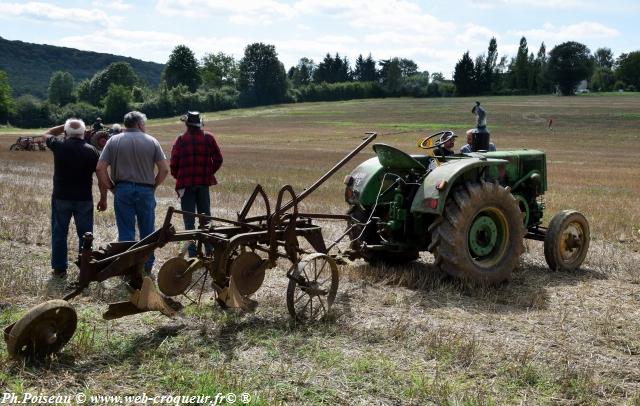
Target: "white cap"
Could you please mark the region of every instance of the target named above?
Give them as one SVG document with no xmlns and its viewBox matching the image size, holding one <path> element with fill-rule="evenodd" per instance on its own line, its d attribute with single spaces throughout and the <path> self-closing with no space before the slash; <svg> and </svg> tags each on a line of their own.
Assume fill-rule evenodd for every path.
<svg viewBox="0 0 640 406">
<path fill-rule="evenodd" d="M 64 127 L 64 130 L 67 136 L 72 137 L 80 138 L 84 136 L 85 130 L 86 128 L 84 123 L 81 119 L 71 118 L 66 120 Z"/>
</svg>

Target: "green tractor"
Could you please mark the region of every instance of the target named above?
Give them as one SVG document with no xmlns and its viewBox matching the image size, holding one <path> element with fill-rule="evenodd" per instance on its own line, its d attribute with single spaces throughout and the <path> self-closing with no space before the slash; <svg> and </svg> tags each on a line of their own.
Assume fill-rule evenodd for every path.
<svg viewBox="0 0 640 406">
<path fill-rule="evenodd" d="M 349 204 L 351 249 L 369 263 L 401 264 L 417 259 L 420 251 L 429 251 L 434 255 L 436 266 L 450 275 L 473 283 L 494 284 L 508 279 L 515 268 L 524 249 L 523 238 L 544 241 L 544 252 L 547 264 L 551 269 L 568 271 L 579 268 L 586 256 L 590 238 L 588 222 L 581 213 L 571 210 L 561 211 L 552 218 L 548 227 L 542 227 L 544 204 L 541 198 L 547 188 L 546 156 L 544 152 L 528 149 L 508 151 L 463 153 L 450 155 L 410 155 L 389 145 L 379 143 L 372 146 L 377 156 L 362 163 L 345 178 L 345 200 Z M 418 146 L 431 151 L 442 146 L 444 136 L 451 136 L 452 132 L 442 132 L 426 137 Z M 483 140 L 478 136 L 478 145 L 488 145 L 488 136 Z"/>
</svg>

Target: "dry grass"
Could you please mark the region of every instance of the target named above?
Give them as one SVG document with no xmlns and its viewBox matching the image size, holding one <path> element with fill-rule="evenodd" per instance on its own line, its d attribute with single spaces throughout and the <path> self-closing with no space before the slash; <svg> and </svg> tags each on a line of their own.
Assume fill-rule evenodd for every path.
<svg viewBox="0 0 640 406">
<path fill-rule="evenodd" d="M 207 394 L 221 392 L 250 392 L 258 403 L 421 404 L 640 404 L 640 271 L 638 267 L 640 239 L 640 164 L 637 160 L 640 97 L 515 97 L 485 99 L 492 135 L 499 148 L 525 147 L 546 150 L 549 170 L 548 215 L 560 209 L 575 208 L 585 213 L 592 226 L 592 245 L 583 269 L 574 273 L 557 273 L 547 270 L 540 243 L 530 241 L 511 282 L 495 288 L 473 289 L 441 275 L 431 266 L 432 256 L 423 253 L 420 261 L 403 268 L 370 267 L 363 262 L 341 267 L 341 284 L 331 320 L 311 326 L 293 325 L 285 311 L 286 262 L 269 272 L 263 286 L 255 295 L 260 304 L 256 313 L 240 314 L 223 311 L 213 304 L 208 291 L 202 306 L 190 306 L 174 321 L 151 313 L 110 321 L 101 320 L 104 303 L 124 295 L 117 280 L 95 286 L 73 302 L 81 318 L 77 333 L 61 355 L 43 365 L 19 364 L 8 361 L 4 342 L 0 343 L 0 387 L 12 392 L 73 393 L 140 393 Z M 464 128 L 472 122 L 468 99 L 390 99 L 271 107 L 207 114 L 207 125 L 216 133 L 226 158 L 211 200 L 216 216 L 233 217 L 256 183 L 261 183 L 272 197 L 281 185 L 289 182 L 299 192 L 356 145 L 368 129 L 397 135 L 384 135 L 378 140 L 413 152 L 418 135 L 445 127 Z M 60 294 L 60 286 L 49 279 L 49 208 L 52 162 L 50 152 L 8 152 L 16 136 L 1 134 L 0 147 L 0 301 L 12 305 L 0 312 L 0 325 L 16 320 L 29 306 Z M 369 149 L 305 201 L 303 211 L 344 212 L 341 180 L 348 169 L 372 154 Z M 172 140 L 182 127 L 178 121 L 164 120 L 148 125 L 168 153 Z M 96 215 L 95 235 L 101 243 L 117 238 L 112 211 Z M 158 189 L 158 214 L 171 205 L 177 205 L 172 180 Z M 325 238 L 335 238 L 343 230 L 343 223 L 325 222 Z M 174 255 L 178 248 L 171 246 L 157 253 L 158 263 Z M 553 133 L 545 129 L 548 116 L 553 116 L 556 124 Z"/>
</svg>

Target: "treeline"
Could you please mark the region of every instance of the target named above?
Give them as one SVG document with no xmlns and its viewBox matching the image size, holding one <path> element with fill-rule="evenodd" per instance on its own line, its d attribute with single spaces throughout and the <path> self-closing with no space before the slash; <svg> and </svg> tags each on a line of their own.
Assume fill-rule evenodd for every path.
<svg viewBox="0 0 640 406">
<path fill-rule="evenodd" d="M 454 74 L 455 94 L 461 96 L 486 95 L 521 95 L 559 93 L 563 95 L 570 95 L 574 93 L 579 83 L 586 79 L 590 91 L 637 91 L 640 87 L 640 51 L 622 54 L 616 60 L 610 48 L 599 48 L 592 54 L 587 46 L 577 42 L 569 41 L 556 46 L 548 54 L 544 41 L 535 54 L 529 50 L 526 38 L 522 36 L 516 57 L 510 59 L 505 56 L 498 59 L 497 44 L 495 37 L 491 39 L 486 53 L 472 58 L 467 51 L 455 65 Z"/>
<path fill-rule="evenodd" d="M 486 53 L 472 58 L 467 51 L 455 66 L 453 80 L 446 80 L 441 72 L 418 71 L 417 63 L 409 59 L 393 58 L 376 61 L 371 55 L 358 57 L 352 66 L 346 57 L 328 54 L 318 63 L 305 57 L 287 71 L 279 60 L 274 46 L 261 43 L 249 44 L 239 62 L 225 53 L 208 54 L 198 61 L 190 49 L 182 44 L 174 48 L 162 72 L 160 84 L 156 87 L 148 85 L 127 62 L 114 62 L 88 79 L 77 82 L 69 71 L 57 71 L 52 74 L 49 81 L 46 101 L 26 94 L 13 100 L 6 75 L 0 70 L 0 122 L 20 127 L 45 127 L 71 116 L 79 117 L 90 123 L 99 115 L 107 122 L 117 122 L 130 109 L 139 109 L 152 118 L 176 116 L 188 110 L 215 111 L 234 108 L 285 103 L 407 96 L 412 97 L 435 97 L 450 96 L 573 93 L 581 80 L 589 79 L 591 91 L 625 90 L 634 92 L 640 85 L 640 51 L 622 54 L 616 60 L 609 48 L 599 48 L 593 55 L 585 45 L 575 42 L 567 42 L 554 47 L 548 54 L 543 42 L 536 54 L 530 52 L 523 36 L 516 57 L 499 56 L 497 41 L 492 37 Z"/>
<path fill-rule="evenodd" d="M 53 72 L 58 70 L 68 72 L 78 81 L 90 78 L 98 71 L 105 68 L 111 63 L 121 61 L 129 63 L 140 77 L 142 81 L 153 87 L 157 87 L 160 82 L 160 78 L 164 65 L 156 63 L 143 61 L 133 58 L 97 52 L 83 51 L 77 49 L 7 40 L 0 37 L 0 70 L 4 70 L 9 75 L 11 88 L 15 97 L 25 94 L 29 94 L 46 99 L 48 82 Z"/>
</svg>

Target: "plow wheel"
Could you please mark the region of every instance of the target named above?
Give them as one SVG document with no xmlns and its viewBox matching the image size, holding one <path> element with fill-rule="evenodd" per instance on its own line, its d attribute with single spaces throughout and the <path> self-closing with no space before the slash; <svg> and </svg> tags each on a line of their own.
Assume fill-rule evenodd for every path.
<svg viewBox="0 0 640 406">
<path fill-rule="evenodd" d="M 290 279 L 287 291 L 287 305 L 289 313 L 296 321 L 303 322 L 313 321 L 322 319 L 329 311 L 335 299 L 338 287 L 339 277 L 337 266 L 334 260 L 326 254 L 316 253 L 308 256 L 298 263 L 294 265 L 288 275 Z"/>
<path fill-rule="evenodd" d="M 5 338 L 10 356 L 15 359 L 30 358 L 43 358 L 60 350 L 70 340 L 74 333 L 77 325 L 77 316 L 75 311 L 67 301 L 61 300 L 50 300 L 31 309 L 16 323 L 5 330 Z"/>
<path fill-rule="evenodd" d="M 574 270 L 580 267 L 586 256 L 588 250 L 590 237 L 590 232 L 588 223 L 585 217 L 579 212 L 571 210 L 565 210 L 555 214 L 550 223 L 544 242 L 544 251 L 546 262 L 551 270 L 570 271 Z"/>
<path fill-rule="evenodd" d="M 166 261 L 158 272 L 158 277 L 157 281 L 159 290 L 166 296 L 176 296 L 185 292 L 192 282 L 192 272 L 186 272 L 190 265 L 189 261 L 181 257 L 175 257 Z"/>
<path fill-rule="evenodd" d="M 233 261 L 230 268 L 230 276 L 234 281 L 236 289 L 243 295 L 247 296 L 256 292 L 261 286 L 264 280 L 265 274 L 265 269 L 262 265 L 263 261 L 261 257 L 255 253 L 250 251 L 246 251 L 239 254 Z"/>
</svg>

